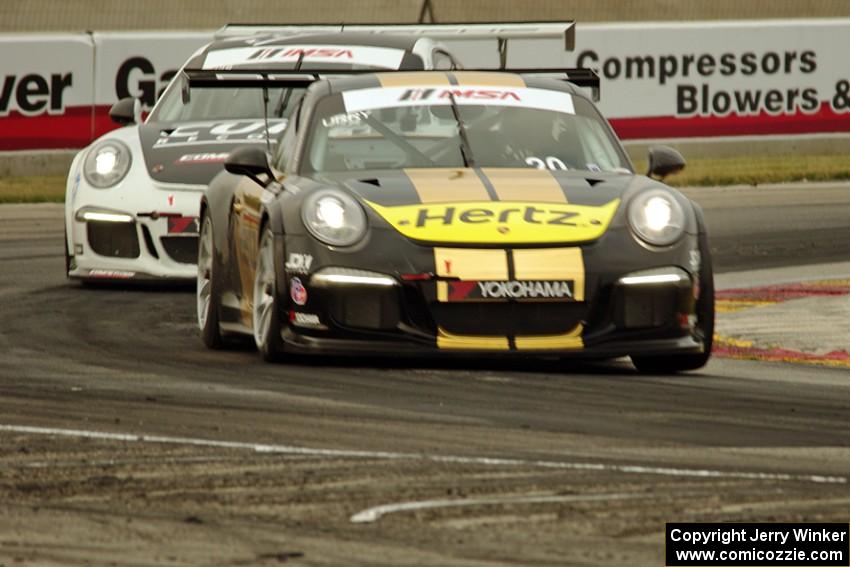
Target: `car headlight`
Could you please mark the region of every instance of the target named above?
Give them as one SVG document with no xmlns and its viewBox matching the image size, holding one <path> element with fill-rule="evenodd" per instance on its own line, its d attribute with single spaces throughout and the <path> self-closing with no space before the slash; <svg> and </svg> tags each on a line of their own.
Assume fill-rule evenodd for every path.
<svg viewBox="0 0 850 567">
<path fill-rule="evenodd" d="M 629 223 L 632 229 L 639 238 L 652 245 L 659 246 L 665 246 L 675 243 L 684 233 L 685 217 L 683 210 L 675 198 L 664 190 L 650 190 L 639 194 L 631 201 L 628 212 Z"/>
<path fill-rule="evenodd" d="M 88 183 L 97 188 L 106 188 L 114 186 L 124 178 L 129 170 L 132 158 L 129 148 L 123 143 L 116 140 L 107 140 L 97 144 L 88 152 L 83 165 L 83 173 Z"/>
<path fill-rule="evenodd" d="M 313 236 L 325 243 L 334 246 L 349 246 L 354 244 L 362 238 L 367 228 L 366 216 L 361 206 L 350 196 L 340 191 L 327 189 L 316 191 L 307 197 L 302 206 L 302 218 L 307 228 Z"/>
</svg>

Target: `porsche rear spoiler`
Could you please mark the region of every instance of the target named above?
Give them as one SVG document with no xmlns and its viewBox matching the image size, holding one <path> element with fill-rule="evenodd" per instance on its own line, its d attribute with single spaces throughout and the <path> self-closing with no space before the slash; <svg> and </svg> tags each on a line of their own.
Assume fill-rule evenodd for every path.
<svg viewBox="0 0 850 567">
<path fill-rule="evenodd" d="M 184 89 L 199 88 L 231 88 L 262 87 L 305 88 L 316 81 L 326 78 L 367 74 L 374 74 L 375 70 L 334 70 L 326 72 L 306 71 L 276 71 L 240 69 L 227 70 L 183 69 Z M 566 69 L 510 69 L 504 71 L 530 76 L 552 78 L 569 82 L 577 86 L 591 89 L 596 102 L 600 97 L 600 78 L 593 70 L 586 68 L 568 68 Z M 494 69 L 481 69 L 480 71 L 494 72 Z M 379 73 L 394 73 L 400 71 L 382 71 Z M 188 92 L 183 100 L 188 100 Z M 464 71 L 477 71 L 470 69 L 464 69 Z"/>
<path fill-rule="evenodd" d="M 349 32 L 385 34 L 401 34 L 427 37 L 436 40 L 470 40 L 497 39 L 501 42 L 516 39 L 563 39 L 565 51 L 572 51 L 575 47 L 575 21 L 544 21 L 516 23 L 473 23 L 409 24 L 405 23 L 387 24 L 336 24 L 332 25 L 312 24 L 297 25 L 291 24 L 260 23 L 256 24 L 228 23 L 215 32 L 214 39 L 222 39 L 261 35 L 290 36 L 315 34 Z"/>
</svg>

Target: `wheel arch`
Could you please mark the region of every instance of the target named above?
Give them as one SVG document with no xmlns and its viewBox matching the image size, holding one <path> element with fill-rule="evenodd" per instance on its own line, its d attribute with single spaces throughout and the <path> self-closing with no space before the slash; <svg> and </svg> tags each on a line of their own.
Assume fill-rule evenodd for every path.
<svg viewBox="0 0 850 567">
<path fill-rule="evenodd" d="M 230 248 L 229 243 L 229 218 L 236 186 L 240 178 L 222 170 L 210 183 L 202 199 L 202 212 L 208 212 L 214 228 L 214 244 L 220 259 L 223 264 L 229 261 Z"/>
<path fill-rule="evenodd" d="M 283 225 L 283 216 L 280 205 L 276 202 L 269 207 L 266 207 L 262 210 L 258 234 L 258 247 L 266 228 L 270 229 L 273 237 L 274 247 L 274 258 L 276 287 L 278 295 L 284 305 L 288 299 L 288 280 L 285 269 L 286 259 L 286 238 Z"/>
<path fill-rule="evenodd" d="M 697 224 L 698 233 L 707 235 L 707 228 L 705 223 L 704 214 L 702 207 L 696 202 L 692 200 L 689 200 L 693 209 L 695 217 Z"/>
</svg>

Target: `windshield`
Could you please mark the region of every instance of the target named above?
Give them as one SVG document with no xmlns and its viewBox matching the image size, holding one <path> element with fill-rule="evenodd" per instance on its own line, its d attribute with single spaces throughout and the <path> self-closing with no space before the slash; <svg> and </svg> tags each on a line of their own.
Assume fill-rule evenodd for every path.
<svg viewBox="0 0 850 567">
<path fill-rule="evenodd" d="M 620 171 L 632 172 L 630 166 L 606 124 L 590 102 L 562 91 L 530 88 L 436 87 L 366 89 L 350 91 L 324 98 L 317 106 L 311 138 L 303 169 L 309 172 L 331 172 L 414 167 L 462 167 L 470 165 L 489 167 L 523 167 L 557 170 Z"/>
<path fill-rule="evenodd" d="M 249 88 L 198 88 L 191 91 L 190 102 L 183 104 L 180 88 L 170 88 L 148 120 L 156 122 L 175 122 L 232 119 L 262 119 L 264 115 L 263 104 L 263 88 L 251 87 Z M 293 89 L 269 88 L 269 118 L 287 117 L 305 89 L 299 88 Z M 279 108 L 281 102 L 286 98 L 285 90 L 292 90 L 285 108 Z"/>
<path fill-rule="evenodd" d="M 263 90 L 257 87 L 243 88 L 192 88 L 189 103 L 183 103 L 179 74 L 166 91 L 149 118 L 152 122 L 175 122 L 232 119 L 255 119 L 263 117 Z M 256 68 L 269 71 L 269 62 L 274 61 L 274 72 L 296 69 L 298 58 L 304 55 L 301 69 L 310 71 L 347 70 L 384 70 L 389 63 L 381 59 L 376 59 L 373 65 L 357 59 L 349 61 L 338 59 L 323 62 L 320 56 L 326 59 L 325 50 L 318 49 L 306 50 L 302 48 L 272 49 L 251 48 L 238 50 L 239 54 L 230 54 L 231 50 L 212 51 L 204 65 L 209 67 L 210 59 L 214 63 L 227 63 L 227 68 L 249 69 Z M 284 88 L 269 88 L 269 118 L 283 117 L 288 118 L 295 103 L 306 89 L 298 88 L 292 89 L 285 106 L 280 106 L 286 97 Z M 367 50 L 363 47 L 356 49 L 336 49 L 334 53 L 352 53 L 361 58 L 376 57 L 375 49 Z M 399 50 L 382 50 L 396 52 L 405 53 Z M 245 60 L 253 54 L 254 58 L 249 61 Z M 273 54 L 275 59 L 265 54 Z M 223 55 L 230 55 L 230 60 Z"/>
</svg>

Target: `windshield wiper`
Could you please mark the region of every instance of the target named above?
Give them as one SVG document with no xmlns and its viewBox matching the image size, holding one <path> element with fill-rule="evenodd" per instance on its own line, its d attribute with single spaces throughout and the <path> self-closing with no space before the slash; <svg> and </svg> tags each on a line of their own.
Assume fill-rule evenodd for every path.
<svg viewBox="0 0 850 567">
<path fill-rule="evenodd" d="M 291 88 L 287 88 L 282 91 L 274 110 L 273 116 L 281 117 L 289 102 L 293 89 Z M 296 71 L 300 71 L 304 57 L 303 51 L 299 56 L 295 64 L 294 69 Z"/>
<path fill-rule="evenodd" d="M 460 141 L 460 148 L 465 167 L 474 167 L 475 163 L 472 153 L 471 147 L 467 135 L 466 126 L 460 115 L 454 96 L 450 91 L 449 93 L 449 97 L 453 114 L 458 126 Z"/>
</svg>

